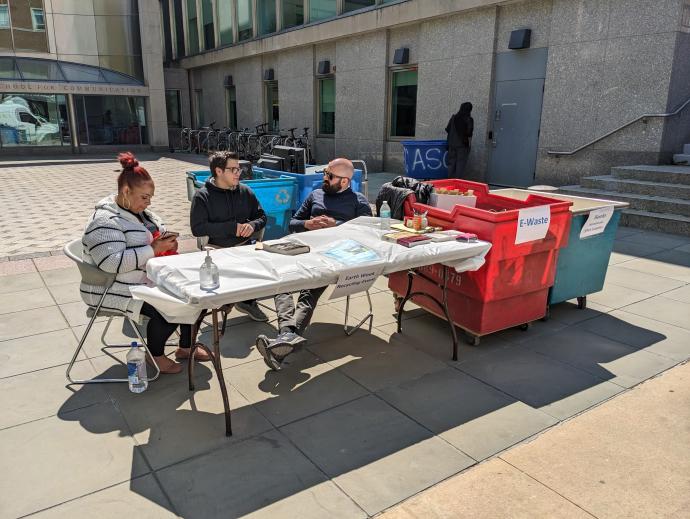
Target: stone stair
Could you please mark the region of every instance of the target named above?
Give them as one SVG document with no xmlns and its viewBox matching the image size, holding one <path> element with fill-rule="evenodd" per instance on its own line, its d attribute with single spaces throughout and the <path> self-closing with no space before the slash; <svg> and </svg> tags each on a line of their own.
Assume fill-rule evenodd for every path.
<svg viewBox="0 0 690 519">
<path fill-rule="evenodd" d="M 612 167 L 610 175 L 583 177 L 579 186 L 561 186 L 559 192 L 579 196 L 608 199 L 626 202 L 631 205 L 622 212 L 621 225 L 644 229 L 690 236 L 690 165 L 673 165 L 649 166 L 632 166 Z M 685 145 L 683 152 L 690 151 L 690 145 Z M 675 157 L 684 157 L 684 153 Z"/>
<path fill-rule="evenodd" d="M 673 159 L 674 164 L 681 165 L 690 165 L 690 144 L 685 144 L 683 148 L 683 152 L 680 154 L 674 154 Z"/>
</svg>

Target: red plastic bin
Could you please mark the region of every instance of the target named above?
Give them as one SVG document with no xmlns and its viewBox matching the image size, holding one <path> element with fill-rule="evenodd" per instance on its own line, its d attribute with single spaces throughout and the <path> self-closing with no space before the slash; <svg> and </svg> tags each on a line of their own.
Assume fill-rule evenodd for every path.
<svg viewBox="0 0 690 519">
<path fill-rule="evenodd" d="M 417 203 L 405 204 L 406 215 L 410 216 L 411 207 L 426 212 L 430 225 L 476 233 L 480 239 L 493 243 L 485 259 L 485 265 L 477 271 L 464 273 L 460 276 L 452 276 L 449 283 L 449 307 L 453 320 L 461 327 L 477 335 L 482 335 L 535 320 L 544 316 L 549 287 L 553 285 L 558 249 L 567 245 L 571 218 L 570 203 L 535 194 L 522 201 L 491 194 L 486 184 L 454 179 L 429 182 L 437 188 L 472 190 L 477 197 L 476 207 L 456 205 L 452 210 L 448 211 Z M 551 208 L 551 220 L 548 232 L 544 239 L 515 245 L 519 209 L 549 204 Z M 402 273 L 390 275 L 389 288 L 404 296 L 408 278 Z M 442 266 L 434 265 L 426 268 L 426 274 L 439 283 L 442 279 Z M 428 293 L 440 298 L 441 289 L 437 286 L 419 279 Z M 414 302 L 430 309 L 423 298 Z"/>
</svg>

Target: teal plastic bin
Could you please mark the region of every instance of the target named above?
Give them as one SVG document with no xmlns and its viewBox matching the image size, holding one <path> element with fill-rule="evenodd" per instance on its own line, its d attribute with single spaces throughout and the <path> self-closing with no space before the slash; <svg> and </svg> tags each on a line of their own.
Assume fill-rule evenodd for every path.
<svg viewBox="0 0 690 519">
<path fill-rule="evenodd" d="M 586 295 L 602 290 L 622 210 L 629 204 L 621 202 L 549 193 L 542 193 L 551 198 L 574 202 L 571 208 L 572 220 L 567 247 L 559 250 L 554 284 L 549 290 L 548 306 L 576 298 L 580 309 L 586 308 Z M 580 233 L 593 209 L 614 205 L 614 212 L 602 233 L 584 239 L 580 239 Z M 538 191 L 514 189 L 498 189 L 490 192 L 512 198 L 523 200 L 530 194 L 534 194 Z"/>
<path fill-rule="evenodd" d="M 289 176 L 282 175 L 275 178 L 265 177 L 260 173 L 255 172 L 255 180 L 243 180 L 242 183 L 250 187 L 254 192 L 267 217 L 267 223 L 264 234 L 264 240 L 281 238 L 289 233 L 289 223 L 292 216 L 292 209 L 297 193 L 297 182 Z M 197 189 L 201 188 L 210 176 L 210 170 L 187 171 L 187 184 L 188 196 L 190 201 Z"/>
<path fill-rule="evenodd" d="M 291 210 L 296 211 L 302 204 L 313 190 L 321 187 L 323 180 L 323 176 L 322 169 L 319 173 L 303 174 L 286 172 L 253 166 L 254 175 L 259 174 L 270 178 L 274 178 L 282 176 L 288 176 L 295 179 L 297 183 L 297 196 L 294 200 L 294 204 Z M 362 170 L 356 168 L 355 170 L 351 184 L 353 191 L 363 193 Z M 314 166 L 306 166 L 310 168 Z"/>
</svg>

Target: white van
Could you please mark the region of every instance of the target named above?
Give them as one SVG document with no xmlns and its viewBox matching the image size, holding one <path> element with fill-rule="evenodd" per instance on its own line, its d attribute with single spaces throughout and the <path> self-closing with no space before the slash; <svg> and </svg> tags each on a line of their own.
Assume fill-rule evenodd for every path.
<svg viewBox="0 0 690 519">
<path fill-rule="evenodd" d="M 0 104 L 0 127 L 8 127 L 17 130 L 19 143 L 38 144 L 49 144 L 49 141 L 56 141 L 55 144 L 60 144 L 60 129 L 58 124 L 51 123 L 41 116 L 32 113 L 26 101 L 20 97 L 9 97 Z"/>
</svg>

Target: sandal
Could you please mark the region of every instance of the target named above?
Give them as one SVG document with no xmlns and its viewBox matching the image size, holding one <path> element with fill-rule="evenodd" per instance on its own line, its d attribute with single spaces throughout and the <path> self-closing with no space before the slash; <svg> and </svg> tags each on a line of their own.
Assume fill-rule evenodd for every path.
<svg viewBox="0 0 690 519">
<path fill-rule="evenodd" d="M 194 356 L 194 360 L 201 362 L 211 361 L 211 358 L 205 350 L 198 346 L 203 343 L 196 342 Z M 189 354 L 190 348 L 183 348 L 179 347 L 175 352 L 175 358 L 179 360 L 185 360 L 189 358 Z"/>
</svg>

